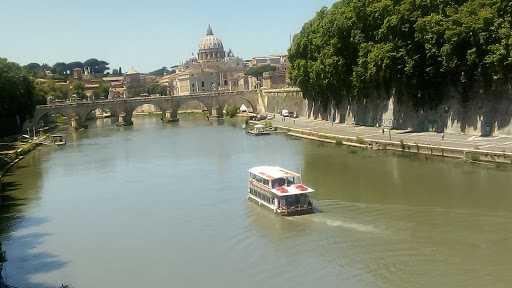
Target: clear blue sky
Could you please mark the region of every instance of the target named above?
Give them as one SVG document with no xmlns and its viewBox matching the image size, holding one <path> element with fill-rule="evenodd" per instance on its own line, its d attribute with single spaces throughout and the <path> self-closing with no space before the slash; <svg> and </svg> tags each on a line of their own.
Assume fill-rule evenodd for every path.
<svg viewBox="0 0 512 288">
<path fill-rule="evenodd" d="M 245 59 L 277 53 L 286 53 L 290 43 L 290 36 L 299 32 L 303 24 L 312 18 L 322 6 L 331 7 L 335 0 L 268 0 L 252 1 L 154 0 L 90 0 L 86 1 L 36 0 L 0 0 L 0 57 L 25 65 L 32 62 L 52 64 L 59 62 L 85 61 L 90 58 L 95 58 L 109 62 L 111 69 L 121 67 L 125 72 L 132 68 L 145 73 L 167 66 L 177 65 L 189 58 L 192 53 L 197 54 L 199 42 L 205 35 L 209 23 L 215 35 L 220 38 L 226 51 L 231 48 L 235 55 Z"/>
</svg>

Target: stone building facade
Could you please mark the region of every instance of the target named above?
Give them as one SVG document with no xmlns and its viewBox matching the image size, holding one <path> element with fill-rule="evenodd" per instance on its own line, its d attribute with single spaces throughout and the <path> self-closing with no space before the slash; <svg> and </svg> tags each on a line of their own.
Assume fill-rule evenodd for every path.
<svg viewBox="0 0 512 288">
<path fill-rule="evenodd" d="M 200 42 L 197 57 L 193 54 L 190 58 L 176 69 L 176 74 L 166 76 L 161 78 L 159 82 L 170 87 L 171 95 L 183 95 L 191 93 L 206 93 L 214 91 L 230 91 L 247 90 L 248 87 L 239 85 L 239 78 L 243 77 L 247 68 L 242 59 L 235 56 L 231 50 L 226 53 L 222 42 L 218 37 L 214 35 L 210 25 L 206 34 Z"/>
</svg>

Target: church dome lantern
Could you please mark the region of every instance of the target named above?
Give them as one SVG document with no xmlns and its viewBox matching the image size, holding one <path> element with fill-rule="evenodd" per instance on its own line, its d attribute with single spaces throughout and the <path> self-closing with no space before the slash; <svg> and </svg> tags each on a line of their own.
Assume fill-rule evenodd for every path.
<svg viewBox="0 0 512 288">
<path fill-rule="evenodd" d="M 210 26 L 208 26 L 207 32 L 205 37 L 201 41 L 199 45 L 198 60 L 201 61 L 216 61 L 221 60 L 225 58 L 225 53 L 223 45 L 221 40 L 213 34 L 213 32 Z"/>
</svg>

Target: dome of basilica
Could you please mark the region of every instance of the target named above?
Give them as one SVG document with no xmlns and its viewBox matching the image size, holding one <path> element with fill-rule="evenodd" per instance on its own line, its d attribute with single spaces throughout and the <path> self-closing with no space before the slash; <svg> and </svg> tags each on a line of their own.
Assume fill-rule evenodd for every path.
<svg viewBox="0 0 512 288">
<path fill-rule="evenodd" d="M 206 60 L 210 60 L 223 59 L 225 56 L 225 52 L 221 40 L 213 34 L 211 27 L 209 26 L 207 30 L 207 34 L 201 41 L 199 45 L 199 51 L 198 55 L 199 57 L 199 61 Z"/>
</svg>

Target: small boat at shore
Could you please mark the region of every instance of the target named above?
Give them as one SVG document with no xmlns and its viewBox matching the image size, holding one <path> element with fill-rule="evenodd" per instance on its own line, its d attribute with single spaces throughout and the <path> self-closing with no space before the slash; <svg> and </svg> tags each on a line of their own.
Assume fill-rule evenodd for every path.
<svg viewBox="0 0 512 288">
<path fill-rule="evenodd" d="M 263 135 L 270 135 L 270 132 L 265 130 L 265 126 L 260 124 L 257 125 L 256 124 L 252 130 L 246 130 L 245 132 L 246 134 L 258 136 Z"/>
<path fill-rule="evenodd" d="M 302 184 L 300 174 L 286 170 L 276 166 L 259 166 L 249 169 L 249 175 L 248 200 L 251 200 L 274 211 L 274 212 L 283 216 L 289 216 L 313 213 L 313 205 L 308 194 L 314 192 L 314 190 Z"/>
<path fill-rule="evenodd" d="M 52 139 L 52 143 L 58 146 L 65 145 L 66 145 L 66 141 L 64 140 L 63 135 L 59 134 L 54 134 L 56 135 L 51 135 Z"/>
</svg>

